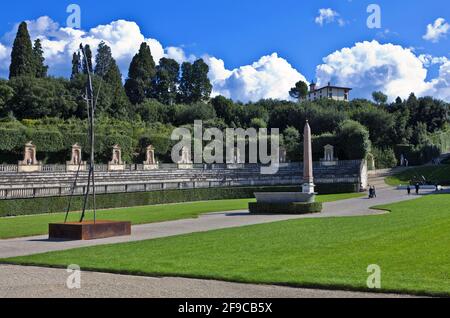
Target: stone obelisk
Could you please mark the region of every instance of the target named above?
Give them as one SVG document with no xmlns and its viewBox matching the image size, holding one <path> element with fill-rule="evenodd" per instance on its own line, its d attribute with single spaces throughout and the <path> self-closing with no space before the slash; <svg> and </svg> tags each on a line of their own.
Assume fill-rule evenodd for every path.
<svg viewBox="0 0 450 318">
<path fill-rule="evenodd" d="M 315 194 L 315 189 L 313 173 L 312 147 L 312 138 L 311 129 L 307 120 L 304 130 L 304 164 L 303 181 L 304 183 L 302 188 L 302 192 L 308 194 Z"/>
</svg>

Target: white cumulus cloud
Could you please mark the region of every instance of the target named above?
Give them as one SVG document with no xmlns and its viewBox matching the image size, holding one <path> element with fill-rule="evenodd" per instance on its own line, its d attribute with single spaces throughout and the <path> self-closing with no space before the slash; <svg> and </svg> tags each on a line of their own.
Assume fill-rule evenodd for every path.
<svg viewBox="0 0 450 318">
<path fill-rule="evenodd" d="M 392 100 L 398 96 L 405 98 L 413 91 L 419 96 L 430 95 L 450 101 L 450 60 L 446 57 L 435 57 L 428 54 L 416 55 L 412 49 L 392 44 L 381 44 L 377 41 L 357 43 L 352 47 L 339 50 L 325 57 L 322 64 L 316 68 L 316 74 L 320 85 L 330 82 L 336 85 L 353 87 L 353 97 L 370 98 L 372 92 L 378 90 L 384 91 Z M 33 40 L 37 38 L 41 39 L 46 62 L 50 67 L 49 71 L 52 76 L 70 76 L 72 54 L 77 50 L 81 42 L 91 46 L 95 55 L 99 43 L 103 40 L 111 47 L 113 56 L 117 61 L 122 73 L 126 77 L 131 59 L 137 52 L 142 42 L 148 43 L 156 63 L 163 57 L 173 58 L 179 62 L 194 61 L 196 56 L 187 54 L 181 47 L 165 47 L 156 39 L 145 37 L 136 22 L 121 20 L 94 27 L 89 30 L 81 30 L 63 27 L 48 17 L 42 17 L 28 22 L 29 31 Z M 289 90 L 300 80 L 307 82 L 304 76 L 285 59 L 275 53 L 262 57 L 254 63 L 232 69 L 227 69 L 222 59 L 206 55 L 203 56 L 210 68 L 209 77 L 213 85 L 213 95 L 220 95 L 243 102 L 254 101 L 265 98 L 282 99 L 289 99 Z M 18 25 L 0 39 L 0 76 L 8 78 L 11 49 Z M 438 77 L 427 81 L 428 67 L 438 64 L 440 68 Z M 327 23 L 330 12 L 326 13 L 319 24 Z M 335 20 L 336 15 L 331 14 Z"/>
<path fill-rule="evenodd" d="M 450 25 L 446 21 L 444 18 L 439 18 L 434 21 L 434 23 L 428 25 L 426 34 L 422 38 L 426 40 L 435 43 L 439 42 L 439 40 L 447 34 L 450 29 Z"/>
<path fill-rule="evenodd" d="M 206 56 L 205 60 L 210 67 L 210 72 L 209 77 L 213 84 L 213 95 L 222 95 L 226 97 L 244 102 L 253 101 L 270 98 L 275 99 L 289 99 L 289 90 L 300 80 L 306 81 L 305 77 L 294 68 L 284 59 L 279 57 L 277 53 L 261 57 L 257 62 L 231 70 L 226 70 L 223 60 Z"/>
<path fill-rule="evenodd" d="M 35 20 L 27 21 L 29 31 L 30 35 L 33 40 L 37 38 L 41 39 L 44 52 L 44 56 L 49 67 L 49 71 L 51 75 L 64 76 L 70 75 L 72 54 L 79 48 L 80 43 L 89 44 L 95 55 L 98 45 L 102 40 L 111 47 L 112 53 L 125 77 L 127 75 L 129 64 L 134 55 L 138 52 L 141 43 L 145 42 L 150 46 L 154 60 L 158 63 L 161 58 L 165 56 L 171 57 L 174 48 L 167 53 L 161 43 L 156 39 L 144 37 L 139 27 L 135 22 L 123 20 L 117 20 L 105 25 L 99 25 L 87 31 L 75 29 L 67 27 L 61 27 L 59 24 L 48 17 L 41 17 Z M 5 57 L 0 47 L 0 75 L 7 77 L 10 58 L 9 54 Z M 9 52 L 17 30 L 18 24 L 2 38 L 6 43 Z M 177 51 L 178 57 L 181 53 Z"/>
<path fill-rule="evenodd" d="M 429 88 L 424 92 L 424 95 L 428 95 L 437 98 L 441 99 L 445 101 L 450 102 L 450 60 L 446 60 L 440 67 L 439 72 L 439 77 L 433 80 L 428 84 Z"/>
<path fill-rule="evenodd" d="M 10 52 L 9 48 L 0 43 L 0 70 L 7 69 L 9 68 L 9 63 L 8 63 Z"/>
<path fill-rule="evenodd" d="M 344 19 L 340 18 L 340 14 L 336 11 L 330 8 L 321 8 L 323 9 L 319 9 L 319 14 L 315 19 L 315 23 L 320 25 L 321 26 L 332 23 L 336 21 L 340 26 L 344 26 L 346 22 L 345 21 Z"/>
<path fill-rule="evenodd" d="M 400 46 L 391 44 L 381 44 L 375 41 L 357 43 L 351 48 L 344 48 L 331 54 L 324 58 L 324 64 L 318 66 L 316 71 L 318 80 L 322 84 L 330 81 L 334 84 L 346 86 L 354 88 L 358 97 L 368 97 L 373 91 L 380 90 L 386 93 L 389 97 L 394 98 L 398 96 L 404 97 L 408 96 L 411 92 L 422 93 L 427 87 L 425 80 L 427 75 L 427 71 L 420 59 L 414 55 L 410 49 L 406 49 Z"/>
<path fill-rule="evenodd" d="M 416 56 L 411 49 L 392 44 L 381 44 L 376 40 L 357 43 L 352 48 L 344 48 L 331 54 L 323 59 L 324 63 L 316 68 L 316 75 L 320 85 L 330 82 L 336 85 L 345 86 L 353 88 L 353 97 L 370 98 L 372 91 L 383 91 L 392 100 L 399 96 L 406 99 L 412 91 L 418 96 L 429 95 L 449 101 L 450 67 L 450 61 L 445 57 L 434 57 L 430 55 L 424 55 Z M 440 63 L 439 77 L 427 81 L 428 67 Z"/>
</svg>

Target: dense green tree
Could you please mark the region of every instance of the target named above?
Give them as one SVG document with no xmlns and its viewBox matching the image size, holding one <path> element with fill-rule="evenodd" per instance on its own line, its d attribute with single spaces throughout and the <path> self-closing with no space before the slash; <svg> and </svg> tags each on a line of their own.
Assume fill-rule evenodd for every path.
<svg viewBox="0 0 450 318">
<path fill-rule="evenodd" d="M 152 81 L 156 73 L 154 60 L 149 47 L 146 42 L 142 43 L 139 51 L 133 58 L 129 68 L 128 79 L 126 80 L 125 87 L 126 93 L 132 104 L 138 104 L 143 102 L 145 98 L 150 98 L 152 91 Z"/>
<path fill-rule="evenodd" d="M 351 114 L 351 119 L 356 121 L 363 125 L 369 130 L 370 136 L 371 141 L 377 146 L 381 148 L 388 144 L 392 144 L 392 142 L 395 137 L 395 116 L 385 111 L 384 109 L 372 106 L 367 106 L 367 107 L 358 109 Z"/>
<path fill-rule="evenodd" d="M 377 169 L 381 169 L 394 168 L 398 163 L 397 159 L 394 152 L 392 148 L 381 148 L 373 147 L 371 151 L 371 152 L 374 157 L 375 161 L 375 165 Z"/>
<path fill-rule="evenodd" d="M 250 121 L 249 127 L 257 129 L 266 128 L 267 128 L 267 124 L 265 120 L 261 118 L 252 118 Z"/>
<path fill-rule="evenodd" d="M 340 126 L 337 131 L 338 148 L 341 150 L 338 154 L 339 159 L 356 160 L 366 157 L 371 148 L 371 143 L 369 138 L 369 134 L 368 130 L 364 126 L 357 122 L 352 120 L 348 120 L 343 122 Z"/>
<path fill-rule="evenodd" d="M 290 126 L 288 127 L 287 127 L 283 133 L 283 143 L 287 153 L 287 157 L 292 161 L 299 161 L 301 157 L 300 150 L 301 137 L 299 131 L 294 127 Z"/>
<path fill-rule="evenodd" d="M 427 126 L 425 123 L 419 122 L 418 122 L 413 129 L 413 135 L 412 133 L 411 143 L 416 146 L 421 146 L 426 145 L 430 143 L 429 135 L 427 130 Z"/>
<path fill-rule="evenodd" d="M 306 97 L 308 93 L 308 85 L 304 81 L 300 81 L 295 84 L 295 87 L 292 88 L 289 93 L 291 97 L 296 99 L 300 101 Z"/>
<path fill-rule="evenodd" d="M 5 80 L 1 80 L 0 78 L 0 117 L 6 116 L 7 110 L 8 112 L 7 106 L 9 102 L 12 98 L 14 95 L 14 90 L 9 86 L 7 81 Z"/>
<path fill-rule="evenodd" d="M 38 78 L 43 78 L 47 77 L 48 68 L 49 67 L 44 64 L 45 62 L 44 53 L 42 47 L 41 41 L 40 39 L 36 39 L 34 43 L 33 52 L 35 67 L 35 76 Z"/>
<path fill-rule="evenodd" d="M 35 119 L 47 116 L 65 118 L 71 117 L 76 109 L 76 101 L 69 89 L 69 82 L 63 79 L 47 78 L 43 79 L 39 78 L 21 76 L 10 79 L 9 84 L 15 92 L 21 92 L 14 95 L 9 104 L 9 108 L 18 119 Z"/>
<path fill-rule="evenodd" d="M 73 79 L 79 74 L 82 72 L 82 60 L 80 52 L 75 52 L 74 54 L 73 52 L 72 63 L 72 68 L 71 75 L 71 79 Z"/>
<path fill-rule="evenodd" d="M 448 121 L 448 106 L 445 102 L 428 97 L 420 97 L 419 100 L 419 106 L 416 110 L 416 112 L 412 114 L 413 120 L 415 122 L 422 122 L 426 124 L 428 132 L 434 132 L 443 128 Z"/>
<path fill-rule="evenodd" d="M 217 117 L 214 108 L 211 104 L 207 104 L 200 102 L 194 104 L 184 105 L 186 104 L 177 105 L 176 113 L 176 117 L 173 125 L 179 126 L 188 125 L 193 125 L 195 120 L 202 120 L 204 121 L 215 118 Z"/>
<path fill-rule="evenodd" d="M 419 106 L 419 102 L 417 98 L 414 93 L 411 93 L 407 100 L 406 101 L 406 105 L 409 110 L 411 115 L 410 120 L 410 125 L 414 126 L 414 124 L 413 120 L 415 119 L 415 115 L 418 111 Z"/>
<path fill-rule="evenodd" d="M 376 91 L 378 92 L 373 92 L 372 95 L 373 100 L 379 105 L 385 104 L 387 102 L 388 98 L 389 97 L 382 92 L 380 91 Z"/>
<path fill-rule="evenodd" d="M 26 22 L 22 22 L 19 26 L 12 50 L 11 57 L 10 72 L 9 77 L 10 79 L 15 77 L 22 76 L 30 76 L 34 77 L 36 73 L 35 66 L 35 61 L 32 44 L 28 30 Z"/>
<path fill-rule="evenodd" d="M 182 63 L 182 72 L 179 89 L 179 98 L 181 102 L 189 104 L 198 102 L 203 101 L 208 101 L 212 90 L 212 85 L 208 77 L 209 67 L 203 60 L 204 59 L 199 59 L 192 64 L 188 62 Z"/>
<path fill-rule="evenodd" d="M 111 116 L 119 118 L 129 117 L 130 113 L 130 102 L 127 96 L 124 88 L 122 82 L 122 75 L 118 66 L 115 60 L 111 59 L 108 70 L 104 75 L 103 79 L 109 87 L 112 93 L 112 101 L 109 112 Z"/>
<path fill-rule="evenodd" d="M 218 117 L 223 119 L 228 126 L 233 128 L 238 127 L 242 127 L 244 119 L 243 116 L 243 106 L 235 103 L 231 100 L 219 95 L 213 98 L 210 102 L 213 106 Z"/>
<path fill-rule="evenodd" d="M 404 102 L 400 103 L 396 102 L 394 107 L 396 108 L 392 114 L 394 117 L 394 127 L 395 133 L 394 140 L 396 144 L 409 144 L 412 134 L 412 127 L 409 126 L 410 116 L 410 111 Z"/>
<path fill-rule="evenodd" d="M 179 81 L 179 77 L 180 65 L 175 60 L 166 58 L 162 58 L 159 63 L 156 69 L 156 75 L 153 80 L 153 91 L 152 96 L 156 99 L 162 103 L 166 104 L 171 105 L 176 101 L 177 95 L 177 86 Z"/>
<path fill-rule="evenodd" d="M 89 45 L 85 45 L 84 48 L 84 54 L 82 57 L 82 69 L 84 74 L 88 74 L 88 71 L 92 72 L 93 70 L 93 66 L 92 57 L 93 59 L 92 51 Z"/>
<path fill-rule="evenodd" d="M 101 41 L 98 47 L 97 52 L 96 59 L 95 57 L 96 64 L 94 72 L 97 75 L 103 78 L 104 78 L 106 74 L 109 70 L 113 59 L 111 49 L 104 41 Z"/>
</svg>

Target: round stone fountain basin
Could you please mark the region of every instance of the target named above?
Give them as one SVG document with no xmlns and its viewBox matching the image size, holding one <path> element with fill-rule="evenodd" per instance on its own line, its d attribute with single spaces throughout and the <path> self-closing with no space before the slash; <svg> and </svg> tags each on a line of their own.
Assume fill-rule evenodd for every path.
<svg viewBox="0 0 450 318">
<path fill-rule="evenodd" d="M 279 204 L 300 203 L 311 203 L 315 202 L 315 194 L 310 194 L 298 192 L 262 192 L 258 193 L 254 193 L 258 203 L 273 203 Z"/>
</svg>

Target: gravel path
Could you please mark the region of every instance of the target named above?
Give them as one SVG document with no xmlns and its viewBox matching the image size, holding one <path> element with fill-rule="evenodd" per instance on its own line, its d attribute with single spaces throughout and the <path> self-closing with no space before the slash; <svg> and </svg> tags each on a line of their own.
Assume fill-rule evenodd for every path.
<svg viewBox="0 0 450 318">
<path fill-rule="evenodd" d="M 410 297 L 391 294 L 378 294 L 354 292 L 293 288 L 276 286 L 245 284 L 232 283 L 216 281 L 179 278 L 158 278 L 129 276 L 91 272 L 81 272 L 81 289 L 69 289 L 65 284 L 69 275 L 66 270 L 45 268 L 0 265 L 0 298 L 228 298 L 352 298 L 391 298 Z"/>
<path fill-rule="evenodd" d="M 240 211 L 205 214 L 196 219 L 189 219 L 133 226 L 131 236 L 110 238 L 91 241 L 50 241 L 46 235 L 33 237 L 3 240 L 0 240 L 0 258 L 4 258 L 36 254 L 53 251 L 57 251 L 71 249 L 81 247 L 137 241 L 166 237 L 198 232 L 203 232 L 212 230 L 237 227 L 295 219 L 309 218 L 341 217 L 374 215 L 386 213 L 382 211 L 369 210 L 371 206 L 393 203 L 417 198 L 417 196 L 408 196 L 402 191 L 390 189 L 378 190 L 378 198 L 370 200 L 366 198 L 359 198 L 333 202 L 324 204 L 324 209 L 322 213 L 309 215 L 251 215 L 246 211 Z"/>
</svg>

